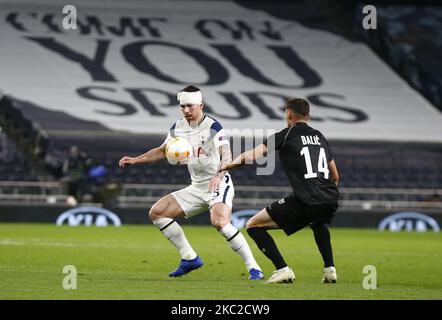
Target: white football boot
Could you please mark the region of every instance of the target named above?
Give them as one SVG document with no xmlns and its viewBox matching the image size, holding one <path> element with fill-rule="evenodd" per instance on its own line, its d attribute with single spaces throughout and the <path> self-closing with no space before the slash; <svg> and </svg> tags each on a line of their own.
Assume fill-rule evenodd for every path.
<svg viewBox="0 0 442 320">
<path fill-rule="evenodd" d="M 334 266 L 329 267 L 325 268 L 324 269 L 322 283 L 336 283 L 337 281 L 337 277 L 336 270 Z"/>
<path fill-rule="evenodd" d="M 295 280 L 295 275 L 292 269 L 288 267 L 287 267 L 280 269 L 273 272 L 271 276 L 266 283 L 268 284 L 277 283 L 293 283 Z"/>
</svg>

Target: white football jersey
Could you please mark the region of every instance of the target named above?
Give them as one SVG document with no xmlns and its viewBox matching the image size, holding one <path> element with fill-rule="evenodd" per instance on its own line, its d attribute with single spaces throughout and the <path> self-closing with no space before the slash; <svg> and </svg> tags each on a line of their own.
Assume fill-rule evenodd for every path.
<svg viewBox="0 0 442 320">
<path fill-rule="evenodd" d="M 180 119 L 172 126 L 164 143 L 165 144 L 174 137 L 184 137 L 192 144 L 193 151 L 187 162 L 188 169 L 192 180 L 192 184 L 208 183 L 220 167 L 220 155 L 218 149 L 221 145 L 228 145 L 230 144 L 220 123 L 216 120 L 205 114 L 198 124 L 194 124 L 190 125 L 186 119 Z"/>
</svg>

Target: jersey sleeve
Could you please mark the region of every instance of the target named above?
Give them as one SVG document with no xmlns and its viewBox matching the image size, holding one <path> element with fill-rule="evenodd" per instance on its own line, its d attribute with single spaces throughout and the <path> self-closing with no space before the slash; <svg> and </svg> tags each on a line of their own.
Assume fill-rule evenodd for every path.
<svg viewBox="0 0 442 320">
<path fill-rule="evenodd" d="M 288 128 L 286 128 L 281 131 L 277 133 L 271 135 L 267 138 L 265 139 L 264 140 L 263 144 L 266 145 L 268 154 L 269 153 L 278 150 L 280 150 L 282 147 L 287 134 Z"/>
<path fill-rule="evenodd" d="M 163 143 L 162 146 L 165 146 L 171 139 L 175 138 L 175 131 L 176 123 L 174 123 L 170 129 L 168 133 L 166 138 Z"/>
<path fill-rule="evenodd" d="M 223 145 L 228 145 L 230 144 L 224 130 L 219 122 L 215 121 L 211 126 L 210 131 L 211 136 L 213 140 L 215 148 L 218 148 Z"/>
<path fill-rule="evenodd" d="M 325 141 L 324 145 L 326 153 L 326 157 L 328 161 L 329 162 L 333 160 L 334 160 L 334 156 L 329 143 L 325 137 L 321 134 L 321 141 Z"/>
</svg>

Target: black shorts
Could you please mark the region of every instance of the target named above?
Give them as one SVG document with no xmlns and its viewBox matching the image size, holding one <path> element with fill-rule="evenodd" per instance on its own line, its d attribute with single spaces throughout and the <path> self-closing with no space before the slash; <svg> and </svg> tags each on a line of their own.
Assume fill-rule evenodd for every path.
<svg viewBox="0 0 442 320">
<path fill-rule="evenodd" d="M 311 205 L 309 206 L 292 196 L 290 196 L 274 202 L 265 208 L 272 219 L 288 236 L 302 229 L 308 225 L 313 226 L 323 224 L 328 224 L 332 221 L 334 214 L 338 207 L 338 203 L 332 203 L 316 205 Z"/>
</svg>

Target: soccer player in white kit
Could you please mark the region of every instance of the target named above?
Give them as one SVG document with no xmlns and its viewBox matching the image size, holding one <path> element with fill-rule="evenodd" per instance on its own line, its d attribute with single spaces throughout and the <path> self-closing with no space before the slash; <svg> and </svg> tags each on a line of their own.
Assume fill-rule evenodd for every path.
<svg viewBox="0 0 442 320">
<path fill-rule="evenodd" d="M 189 140 L 193 148 L 193 155 L 186 161 L 191 178 L 191 185 L 185 188 L 166 195 L 156 202 L 149 211 L 149 217 L 152 222 L 173 244 L 178 250 L 181 256 L 181 261 L 177 269 L 170 273 L 169 277 L 179 277 L 203 266 L 203 262 L 188 242 L 182 228 L 174 219 L 178 217 L 189 218 L 210 209 L 211 223 L 226 239 L 233 250 L 238 253 L 245 263 L 249 272 L 249 279 L 254 280 L 264 279 L 264 275 L 254 258 L 249 246 L 241 232 L 231 224 L 231 214 L 234 191 L 232 179 L 227 171 L 218 171 L 221 166 L 230 162 L 232 158 L 230 144 L 220 123 L 203 112 L 204 103 L 200 89 L 194 86 L 188 86 L 178 93 L 178 98 L 184 118 L 177 121 L 171 128 L 166 139 L 162 145 L 134 158 L 125 156 L 119 160 L 119 167 L 135 164 L 151 163 L 165 158 L 165 150 L 167 142 L 175 137 L 184 137 Z"/>
</svg>

